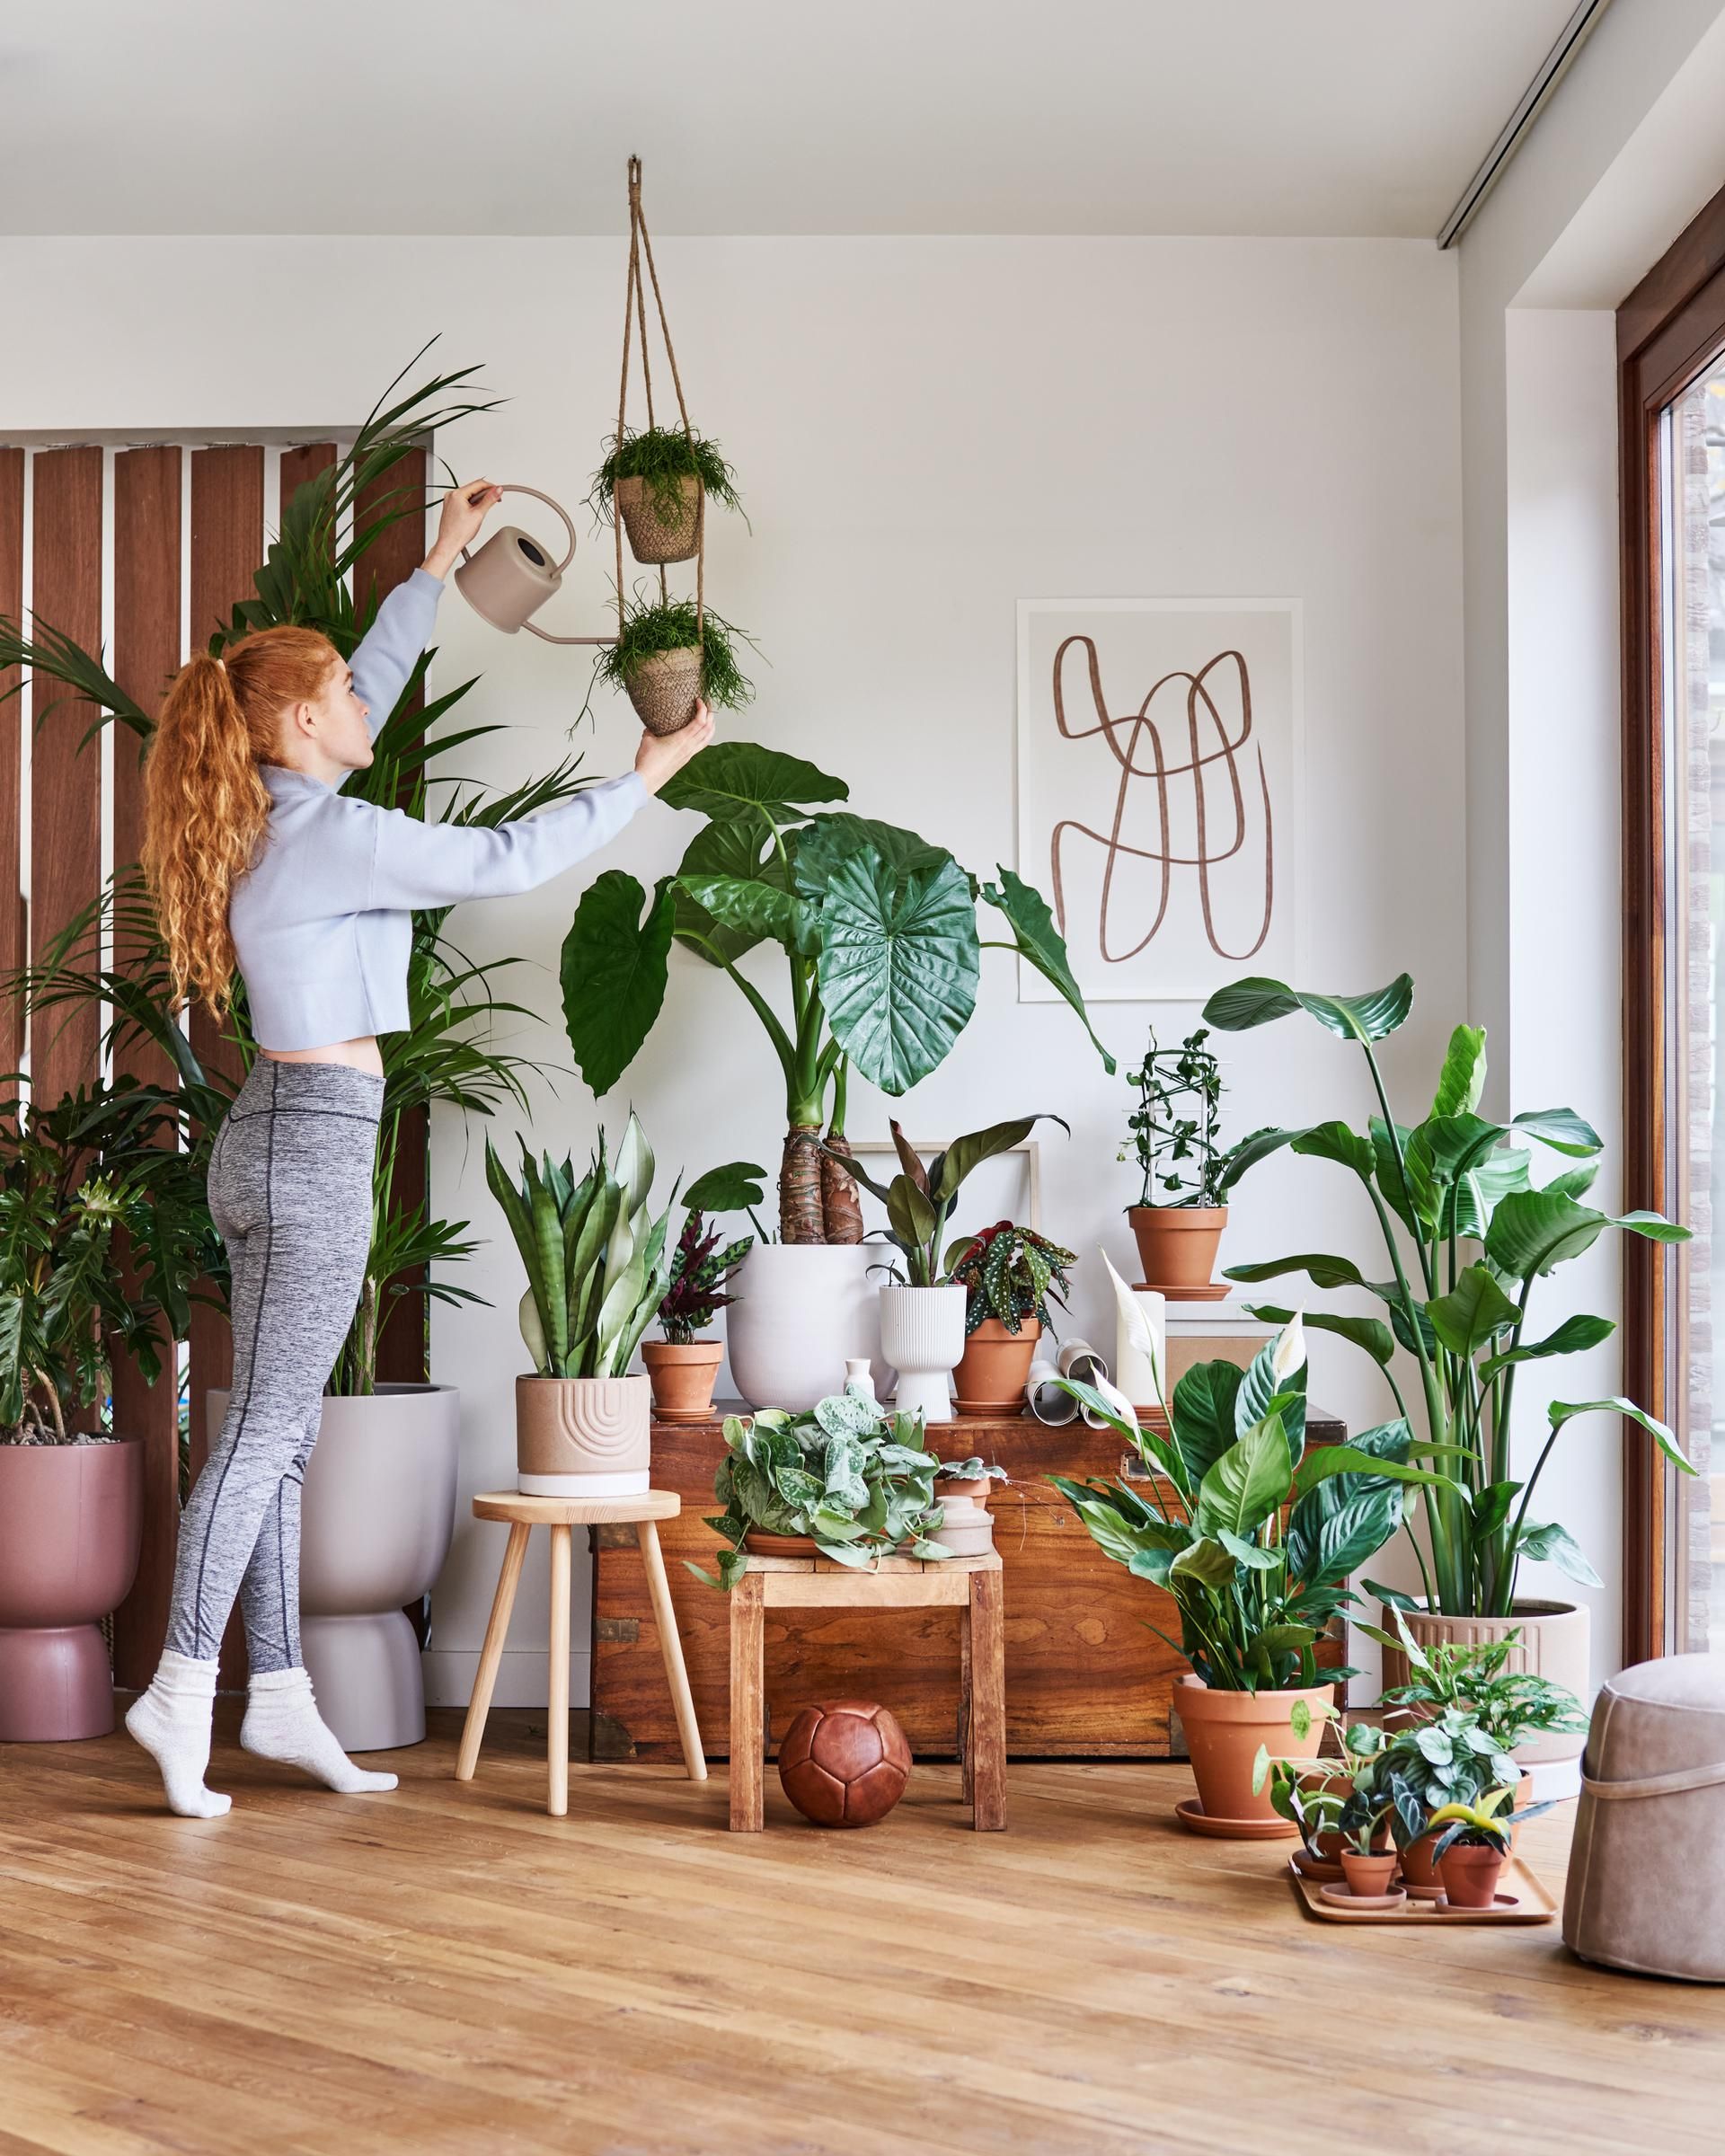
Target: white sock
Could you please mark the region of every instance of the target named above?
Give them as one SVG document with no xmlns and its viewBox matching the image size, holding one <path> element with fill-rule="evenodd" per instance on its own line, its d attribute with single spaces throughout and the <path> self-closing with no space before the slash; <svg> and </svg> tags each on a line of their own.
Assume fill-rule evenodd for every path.
<svg viewBox="0 0 1725 2156">
<path fill-rule="evenodd" d="M 152 1683 L 128 1711 L 124 1722 L 128 1732 L 155 1760 L 162 1773 L 169 1808 L 181 1816 L 211 1818 L 228 1813 L 231 1798 L 205 1787 L 204 1777 L 209 1760 L 213 1704 L 218 1665 L 217 1659 L 201 1660 L 165 1650 Z"/>
<path fill-rule="evenodd" d="M 239 1739 L 243 1748 L 258 1755 L 299 1767 L 337 1791 L 347 1794 L 388 1791 L 398 1786 L 394 1773 L 366 1772 L 352 1762 L 317 1712 L 308 1672 L 302 1667 L 252 1674 L 249 1685 L 249 1701 Z"/>
</svg>

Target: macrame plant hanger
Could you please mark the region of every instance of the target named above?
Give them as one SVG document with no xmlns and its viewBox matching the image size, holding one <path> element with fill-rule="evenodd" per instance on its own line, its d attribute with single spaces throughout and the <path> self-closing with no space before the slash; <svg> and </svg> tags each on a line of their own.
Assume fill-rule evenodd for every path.
<svg viewBox="0 0 1725 2156">
<path fill-rule="evenodd" d="M 632 155 L 627 164 L 630 234 L 622 367 L 615 446 L 621 450 L 625 432 L 632 337 L 638 322 L 641 365 L 649 429 L 656 425 L 641 267 L 643 257 L 651 287 L 683 431 L 692 445 L 693 434 L 641 203 L 641 160 Z M 704 553 L 705 489 L 697 477 L 695 507 L 696 647 L 704 650 Z M 613 519 L 615 537 L 616 593 L 619 637 L 625 627 L 623 518 L 613 500 Z M 658 564 L 662 603 L 669 598 L 664 562 Z"/>
</svg>

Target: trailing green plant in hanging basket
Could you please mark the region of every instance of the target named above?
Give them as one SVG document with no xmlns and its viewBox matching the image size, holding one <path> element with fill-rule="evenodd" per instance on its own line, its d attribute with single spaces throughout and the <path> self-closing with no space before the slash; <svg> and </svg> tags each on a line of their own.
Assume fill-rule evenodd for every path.
<svg viewBox="0 0 1725 2156">
<path fill-rule="evenodd" d="M 634 553 L 641 561 L 674 561 L 689 558 L 697 544 L 697 522 L 694 511 L 701 494 L 741 514 L 732 468 L 721 455 L 717 444 L 681 428 L 653 426 L 609 437 L 606 457 L 593 479 L 588 499 L 597 517 L 622 512 Z"/>
<path fill-rule="evenodd" d="M 732 639 L 753 640 L 709 608 L 703 614 L 692 600 L 674 599 L 650 603 L 637 601 L 628 608 L 618 641 L 604 648 L 596 664 L 595 676 L 625 691 L 644 725 L 659 734 L 678 731 L 692 715 L 696 697 L 727 710 L 739 710 L 753 699 L 754 689 L 738 664 Z"/>
</svg>

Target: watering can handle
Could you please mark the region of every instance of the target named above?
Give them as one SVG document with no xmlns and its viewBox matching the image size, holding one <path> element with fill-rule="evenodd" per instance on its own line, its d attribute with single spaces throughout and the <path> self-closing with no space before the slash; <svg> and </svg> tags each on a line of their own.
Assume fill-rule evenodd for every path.
<svg viewBox="0 0 1725 2156">
<path fill-rule="evenodd" d="M 562 561 L 555 565 L 555 574 L 561 576 L 572 559 L 577 548 L 577 534 L 571 519 L 560 503 L 544 492 L 518 482 L 505 482 L 500 485 L 499 493 L 518 492 L 536 499 L 553 509 L 562 522 L 568 535 L 569 547 Z M 561 644 L 606 644 L 616 641 L 610 637 L 558 636 L 528 620 L 520 624 L 525 630 L 544 641 Z M 464 547 L 460 553 L 464 563 L 470 559 L 467 548 Z"/>
</svg>

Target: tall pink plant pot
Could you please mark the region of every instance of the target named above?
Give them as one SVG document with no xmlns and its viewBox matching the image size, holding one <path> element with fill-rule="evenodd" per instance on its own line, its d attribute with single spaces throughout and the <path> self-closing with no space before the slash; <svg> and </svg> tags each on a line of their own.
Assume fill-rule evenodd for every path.
<svg viewBox="0 0 1725 2156">
<path fill-rule="evenodd" d="M 137 1573 L 142 1534 L 143 1448 L 136 1438 L 69 1446 L 0 1445 L 0 1742 L 58 1742 L 105 1736 L 115 1727 L 112 1671 L 99 1622 L 124 1599 Z"/>
</svg>

